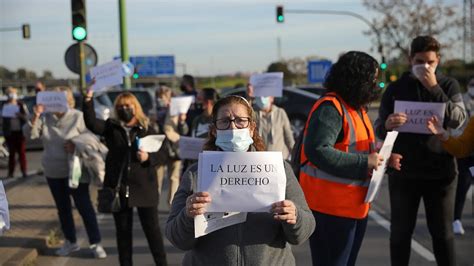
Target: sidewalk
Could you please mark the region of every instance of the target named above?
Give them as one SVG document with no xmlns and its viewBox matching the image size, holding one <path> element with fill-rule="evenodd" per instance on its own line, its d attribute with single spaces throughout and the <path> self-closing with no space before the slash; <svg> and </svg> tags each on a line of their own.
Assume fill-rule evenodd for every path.
<svg viewBox="0 0 474 266">
<path fill-rule="evenodd" d="M 0 239 L 0 265 L 21 265 L 30 264 L 35 260 L 39 253 L 45 252 L 48 247 L 47 241 L 52 231 L 59 226 L 56 209 L 46 181 L 43 176 L 34 175 L 22 180 L 16 180 L 7 184 L 6 189 L 7 197 L 9 202 L 11 225 L 11 229 L 4 234 Z"/>
</svg>

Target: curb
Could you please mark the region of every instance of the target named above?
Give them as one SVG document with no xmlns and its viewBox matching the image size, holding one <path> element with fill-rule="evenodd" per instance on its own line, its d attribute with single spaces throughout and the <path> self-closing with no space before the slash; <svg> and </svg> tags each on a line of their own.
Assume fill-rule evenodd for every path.
<svg viewBox="0 0 474 266">
<path fill-rule="evenodd" d="M 27 265 L 31 265 L 38 256 L 38 253 L 36 249 L 31 248 L 25 249 L 27 248 L 18 248 L 21 250 L 17 252 L 4 263 L 3 266 L 8 266 Z"/>
</svg>

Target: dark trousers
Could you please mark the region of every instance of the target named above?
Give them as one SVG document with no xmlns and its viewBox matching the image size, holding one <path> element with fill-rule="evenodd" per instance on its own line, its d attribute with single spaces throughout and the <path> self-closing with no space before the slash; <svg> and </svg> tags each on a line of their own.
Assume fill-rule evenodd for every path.
<svg viewBox="0 0 474 266">
<path fill-rule="evenodd" d="M 81 216 L 86 229 L 90 244 L 95 244 L 100 243 L 101 237 L 96 217 L 96 214 L 90 199 L 89 188 L 89 184 L 85 183 L 80 183 L 76 189 L 69 188 L 68 182 L 68 178 L 47 178 L 48 183 L 56 205 L 61 225 L 62 231 L 66 239 L 73 243 L 76 243 L 76 233 L 72 211 L 70 196 L 74 199 L 74 203 Z"/>
<path fill-rule="evenodd" d="M 13 175 L 15 168 L 16 161 L 15 157 L 17 152 L 19 155 L 20 167 L 23 175 L 27 175 L 26 149 L 26 142 L 24 137 L 21 131 L 13 131 L 10 135 L 5 137 L 9 152 L 8 175 L 11 176 Z"/>
<path fill-rule="evenodd" d="M 474 166 L 474 156 L 469 157 L 460 159 L 457 159 L 459 176 L 458 174 L 458 181 L 456 191 L 454 211 L 454 220 L 461 220 L 461 218 L 467 193 L 471 185 L 471 181 L 472 177 L 469 168 Z"/>
<path fill-rule="evenodd" d="M 156 265 L 167 265 L 166 256 L 163 240 L 159 225 L 158 214 L 157 207 L 137 207 L 139 218 L 144 232 L 147 239 L 150 250 Z M 133 234 L 132 236 L 133 224 L 133 208 L 123 208 L 121 211 L 113 214 L 116 228 L 116 236 L 119 255 L 119 261 L 121 266 L 126 266 L 133 265 L 132 260 L 133 247 L 132 242 Z"/>
<path fill-rule="evenodd" d="M 389 176 L 389 188 L 391 208 L 391 230 L 390 241 L 391 263 L 393 266 L 408 265 L 411 249 L 411 239 L 415 227 L 420 200 L 423 198 L 425 208 L 427 225 L 432 238 L 434 254 L 438 265 L 455 265 L 455 258 L 454 237 L 452 229 L 455 190 L 456 184 L 456 174 L 442 179 L 434 180 L 404 178 L 399 176 Z"/>
<path fill-rule="evenodd" d="M 367 217 L 363 219 L 356 219 L 339 217 L 321 213 L 316 211 L 312 211 L 317 224 L 316 228 L 310 239 L 310 244 L 313 266 L 338 266 L 355 265 L 358 253 L 361 246 L 367 225 Z"/>
</svg>

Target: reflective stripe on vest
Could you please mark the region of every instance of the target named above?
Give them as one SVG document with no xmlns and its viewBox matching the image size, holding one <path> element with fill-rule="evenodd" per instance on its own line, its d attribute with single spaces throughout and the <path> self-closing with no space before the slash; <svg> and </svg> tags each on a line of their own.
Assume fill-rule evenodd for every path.
<svg viewBox="0 0 474 266">
<path fill-rule="evenodd" d="M 300 182 L 308 204 L 311 209 L 327 214 L 344 217 L 360 219 L 367 216 L 369 208 L 369 204 L 364 203 L 365 198 L 370 179 L 365 180 L 361 180 L 345 177 L 336 176 L 318 168 L 310 162 L 302 166 L 300 173 Z M 304 132 L 303 145 L 301 151 L 301 162 L 307 160 L 306 154 L 304 154 L 304 139 L 312 136 L 307 136 L 307 130 L 311 116 L 321 103 L 328 101 L 332 102 L 342 117 L 343 121 L 343 128 L 344 136 L 342 141 L 335 143 L 334 148 L 344 152 L 362 154 L 368 154 L 373 151 L 375 139 L 370 121 L 365 111 L 362 112 L 362 117 L 352 108 L 339 99 L 337 95 L 333 93 L 328 93 L 315 103 L 309 115 Z"/>
</svg>

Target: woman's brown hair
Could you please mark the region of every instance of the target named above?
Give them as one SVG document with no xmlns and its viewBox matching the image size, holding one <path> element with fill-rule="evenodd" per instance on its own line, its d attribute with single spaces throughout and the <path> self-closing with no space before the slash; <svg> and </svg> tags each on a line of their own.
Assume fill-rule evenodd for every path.
<svg viewBox="0 0 474 266">
<path fill-rule="evenodd" d="M 217 118 L 218 113 L 221 108 L 228 105 L 237 104 L 243 105 L 246 109 L 250 117 L 250 122 L 249 127 L 254 127 L 254 133 L 252 137 L 254 143 L 252 144 L 255 148 L 256 151 L 265 151 L 265 146 L 262 138 L 258 135 L 258 131 L 255 120 L 255 114 L 253 109 L 250 105 L 248 101 L 243 97 L 234 95 L 230 95 L 217 101 L 213 108 L 212 115 L 212 122 L 209 127 L 208 139 L 204 145 L 204 150 L 209 150 L 214 151 L 219 149 L 215 144 L 216 138 L 212 132 L 216 130 L 215 126 L 215 122 Z"/>
<path fill-rule="evenodd" d="M 130 105 L 129 104 L 133 106 L 135 111 L 134 115 L 138 122 L 143 128 L 148 129 L 149 121 L 149 120 L 144 113 L 142 108 L 141 105 L 137 99 L 132 93 L 128 92 L 124 92 L 120 94 L 119 94 L 116 99 L 114 103 L 115 116 L 118 117 L 117 113 L 118 109 L 119 106 L 128 105 Z"/>
</svg>

